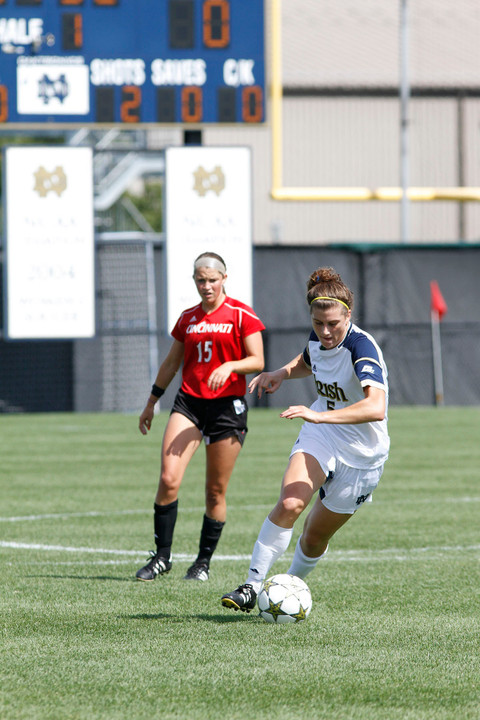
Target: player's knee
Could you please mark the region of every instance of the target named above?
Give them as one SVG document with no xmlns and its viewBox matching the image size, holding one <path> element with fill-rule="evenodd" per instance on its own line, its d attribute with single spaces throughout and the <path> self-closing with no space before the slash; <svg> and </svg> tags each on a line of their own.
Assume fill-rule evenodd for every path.
<svg viewBox="0 0 480 720">
<path fill-rule="evenodd" d="M 308 518 L 302 531 L 301 544 L 304 553 L 311 557 L 319 557 L 325 550 L 328 545 L 330 537 L 322 531 L 322 529 L 308 522 Z"/>
<path fill-rule="evenodd" d="M 168 471 L 162 470 L 160 477 L 159 486 L 159 492 L 170 492 L 177 491 L 179 485 L 178 480 L 175 475 Z"/>
<path fill-rule="evenodd" d="M 287 496 L 280 499 L 280 508 L 282 512 L 286 517 L 291 518 L 296 518 L 302 513 L 305 508 L 305 503 L 303 499 L 297 497 L 291 496 Z"/>
<path fill-rule="evenodd" d="M 225 503 L 225 492 L 220 488 L 207 488 L 205 495 L 206 507 L 212 508 Z"/>
<path fill-rule="evenodd" d="M 302 538 L 300 544 L 303 551 L 308 557 L 320 557 L 326 550 L 328 546 L 328 539 L 317 533 L 309 533 L 304 530 L 302 534 Z"/>
</svg>

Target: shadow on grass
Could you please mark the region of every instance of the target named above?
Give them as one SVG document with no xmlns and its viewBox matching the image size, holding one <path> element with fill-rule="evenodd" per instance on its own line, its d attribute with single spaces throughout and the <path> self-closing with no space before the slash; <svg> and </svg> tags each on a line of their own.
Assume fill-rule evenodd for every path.
<svg viewBox="0 0 480 720">
<path fill-rule="evenodd" d="M 129 582 L 137 583 L 138 581 L 133 577 L 119 577 L 99 575 L 100 576 L 88 576 L 57 574 L 29 574 L 30 577 L 45 578 L 69 580 L 81 580 L 90 581 L 95 580 L 104 581 Z"/>
<path fill-rule="evenodd" d="M 244 614 L 234 616 L 230 615 L 226 616 L 218 614 L 214 615 L 201 614 L 195 615 L 178 615 L 166 613 L 158 613 L 154 614 L 140 613 L 142 614 L 116 616 L 120 619 L 141 620 L 167 620 L 181 623 L 185 623 L 185 621 L 193 621 L 197 620 L 204 621 L 208 621 L 218 623 L 230 623 L 249 619 L 249 616 Z M 251 615 L 250 619 L 258 617 L 255 615 Z"/>
<path fill-rule="evenodd" d="M 258 614 L 235 613 L 237 614 L 221 615 L 211 615 L 201 614 L 193 616 L 192 617 L 199 620 L 205 621 L 210 621 L 222 623 L 238 622 L 240 621 L 256 619 Z"/>
</svg>

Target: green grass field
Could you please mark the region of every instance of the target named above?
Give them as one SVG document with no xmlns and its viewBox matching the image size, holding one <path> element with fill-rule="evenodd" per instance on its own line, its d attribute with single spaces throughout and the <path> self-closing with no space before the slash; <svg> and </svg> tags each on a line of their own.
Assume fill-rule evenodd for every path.
<svg viewBox="0 0 480 720">
<path fill-rule="evenodd" d="M 182 485 L 171 574 L 148 585 L 133 577 L 152 547 L 152 505 L 157 482 L 160 441 L 167 414 L 160 413 L 148 438 L 140 435 L 134 415 L 0 415 L 1 469 L 0 549 L 1 569 L 0 718 L 4 720 L 37 719 L 152 718 L 198 720 L 423 720 L 480 719 L 480 539 L 480 408 L 391 408 L 392 452 L 373 503 L 363 508 L 333 539 L 328 556 L 308 579 L 315 604 L 305 623 L 278 626 L 267 624 L 255 614 L 236 614 L 221 607 L 220 596 L 244 580 L 250 553 L 263 519 L 276 499 L 285 464 L 300 423 L 280 420 L 276 410 L 250 411 L 250 432 L 229 487 L 229 516 L 207 583 L 184 582 L 182 576 L 196 552 L 203 511 L 204 452 L 200 449 Z M 299 520 L 289 552 L 273 567 L 277 573 L 286 570 L 302 524 Z"/>
</svg>

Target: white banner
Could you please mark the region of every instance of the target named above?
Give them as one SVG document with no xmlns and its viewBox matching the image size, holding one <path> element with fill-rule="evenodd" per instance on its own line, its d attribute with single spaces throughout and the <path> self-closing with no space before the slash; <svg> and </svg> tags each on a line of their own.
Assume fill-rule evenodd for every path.
<svg viewBox="0 0 480 720">
<path fill-rule="evenodd" d="M 46 147 L 32 146 L 28 147 L 9 147 L 5 149 L 6 179 L 6 293 L 5 298 L 6 336 L 13 339 L 66 338 L 92 337 L 95 333 L 94 230 L 92 152 L 91 148 Z"/>
<path fill-rule="evenodd" d="M 166 251 L 167 331 L 170 332 L 182 311 L 198 303 L 200 299 L 192 279 L 194 259 L 203 252 L 212 251 L 222 256 L 226 263 L 228 276 L 226 284 L 227 294 L 248 304 L 252 304 L 252 220 L 251 197 L 251 155 L 249 147 L 178 147 L 166 149 L 166 196 L 165 201 Z"/>
</svg>

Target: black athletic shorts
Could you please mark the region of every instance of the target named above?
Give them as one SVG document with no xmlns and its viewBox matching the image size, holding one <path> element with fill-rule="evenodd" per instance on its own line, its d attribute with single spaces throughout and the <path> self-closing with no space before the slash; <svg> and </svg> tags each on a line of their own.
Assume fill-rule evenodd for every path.
<svg viewBox="0 0 480 720">
<path fill-rule="evenodd" d="M 171 412 L 177 412 L 189 418 L 202 433 L 206 444 L 212 443 L 231 436 L 236 436 L 242 445 L 248 430 L 247 425 L 248 406 L 245 397 L 229 396 L 216 399 L 204 399 L 191 396 L 180 389 L 176 396 Z"/>
</svg>

